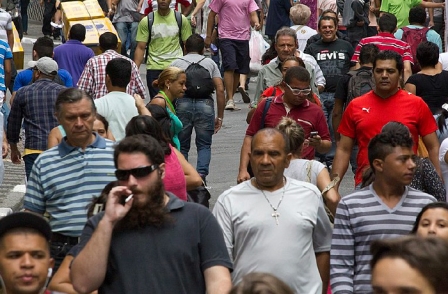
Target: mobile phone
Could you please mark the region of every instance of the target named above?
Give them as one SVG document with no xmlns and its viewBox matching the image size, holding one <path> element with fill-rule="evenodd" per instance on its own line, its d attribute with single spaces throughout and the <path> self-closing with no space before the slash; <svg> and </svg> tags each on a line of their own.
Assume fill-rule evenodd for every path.
<svg viewBox="0 0 448 294">
<path fill-rule="evenodd" d="M 318 135 L 318 131 L 314 131 L 310 132 L 310 137 L 314 137 Z"/>
</svg>

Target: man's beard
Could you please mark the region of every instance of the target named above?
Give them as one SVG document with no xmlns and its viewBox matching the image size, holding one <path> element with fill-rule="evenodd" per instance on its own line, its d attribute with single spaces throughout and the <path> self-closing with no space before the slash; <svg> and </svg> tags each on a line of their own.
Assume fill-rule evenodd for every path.
<svg viewBox="0 0 448 294">
<path fill-rule="evenodd" d="M 165 192 L 162 179 L 160 179 L 149 190 L 146 196 L 148 201 L 142 205 L 138 205 L 138 203 L 133 203 L 133 205 L 129 211 L 122 220 L 120 220 L 116 227 L 116 230 L 120 230 L 139 229 L 148 226 L 154 226 L 159 227 L 165 223 L 166 221 L 170 219 L 165 203 Z"/>
</svg>

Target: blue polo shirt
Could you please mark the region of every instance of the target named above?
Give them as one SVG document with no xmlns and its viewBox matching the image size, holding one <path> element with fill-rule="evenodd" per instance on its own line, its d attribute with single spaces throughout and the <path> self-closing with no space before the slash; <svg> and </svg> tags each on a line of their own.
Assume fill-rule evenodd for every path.
<svg viewBox="0 0 448 294">
<path fill-rule="evenodd" d="M 50 215 L 50 223 L 52 231 L 71 237 L 79 237 L 87 220 L 87 206 L 92 202 L 92 197 L 99 196 L 105 185 L 112 181 L 116 180 L 114 173 L 115 169 L 113 158 L 113 142 L 105 139 L 95 133 L 95 141 L 84 149 L 68 145 L 64 139 L 60 144 L 42 153 L 35 161 L 28 182 L 24 202 L 24 208 L 42 215 L 46 210 Z"/>
</svg>

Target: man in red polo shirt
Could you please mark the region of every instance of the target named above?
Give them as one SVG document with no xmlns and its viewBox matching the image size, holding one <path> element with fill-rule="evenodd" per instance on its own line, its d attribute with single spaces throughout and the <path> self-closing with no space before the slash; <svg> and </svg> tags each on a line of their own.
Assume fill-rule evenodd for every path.
<svg viewBox="0 0 448 294">
<path fill-rule="evenodd" d="M 265 99 L 259 103 L 248 127 L 246 133 L 241 150 L 239 172 L 237 180 L 238 184 L 250 178 L 247 168 L 251 146 L 252 138 L 259 129 L 266 127 L 274 127 L 278 124 L 282 117 L 287 116 L 293 118 L 303 127 L 305 134 L 305 138 L 308 139 L 308 146 L 304 147 L 302 151 L 302 158 L 309 159 L 314 159 L 315 151 L 323 154 L 329 151 L 331 147 L 331 141 L 329 131 L 323 111 L 320 107 L 315 104 L 310 102 L 307 97 L 312 94 L 310 84 L 310 74 L 305 68 L 299 67 L 291 67 L 286 73 L 283 83 L 285 90 L 284 94 L 275 97 L 266 113 L 264 121 L 264 125 L 262 125 L 262 118 L 265 105 L 267 100 Z M 317 132 L 317 135 L 310 137 L 310 132 Z"/>
<path fill-rule="evenodd" d="M 359 68 L 359 56 L 362 46 L 368 44 L 373 44 L 377 46 L 381 51 L 387 50 L 391 50 L 396 52 L 401 55 L 403 59 L 404 69 L 404 82 L 412 75 L 412 65 L 414 62 L 411 50 L 409 44 L 401 40 L 397 39 L 393 35 L 397 28 L 397 19 L 394 15 L 387 13 L 383 13 L 378 20 L 378 27 L 379 33 L 375 36 L 364 38 L 359 42 L 352 57 L 351 61 L 357 63 L 356 67 Z"/>
<path fill-rule="evenodd" d="M 375 89 L 351 101 L 343 114 L 338 130 L 341 137 L 337 147 L 332 170 L 332 177 L 342 179 L 348 167 L 349 160 L 355 141 L 358 142 L 359 150 L 357 158 L 357 170 L 355 176 L 355 185 L 359 186 L 362 180 L 362 174 L 369 165 L 367 148 L 371 138 L 380 133 L 383 126 L 390 121 L 401 122 L 409 128 L 414 141 L 413 148 L 416 154 L 420 135 L 429 153 L 429 157 L 438 174 L 441 175 L 440 166 L 438 159 L 439 145 L 436 133 L 437 125 L 428 106 L 421 98 L 399 88 L 400 77 L 403 70 L 403 61 L 399 53 L 389 50 L 379 52 L 373 63 L 373 73 L 375 81 Z"/>
</svg>

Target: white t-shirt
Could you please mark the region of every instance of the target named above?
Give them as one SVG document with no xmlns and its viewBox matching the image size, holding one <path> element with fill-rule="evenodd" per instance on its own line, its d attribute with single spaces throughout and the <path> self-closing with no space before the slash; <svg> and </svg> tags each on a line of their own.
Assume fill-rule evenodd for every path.
<svg viewBox="0 0 448 294">
<path fill-rule="evenodd" d="M 138 111 L 136 107 L 134 98 L 130 95 L 124 92 L 113 91 L 104 96 L 100 98 L 95 100 L 95 105 L 99 114 L 105 117 L 109 124 L 109 128 L 117 141 L 119 141 L 125 137 L 125 128 L 127 124 L 133 117 L 138 115 Z"/>
<path fill-rule="evenodd" d="M 444 159 L 445 155 L 448 151 L 448 139 L 445 139 L 441 144 L 439 150 L 439 159 L 442 175 L 446 191 L 447 191 L 447 200 L 448 198 L 448 165 L 445 161 Z"/>
<path fill-rule="evenodd" d="M 307 43 L 307 40 L 312 36 L 318 33 L 317 32 L 317 31 L 305 25 L 295 25 L 290 27 L 296 31 L 298 42 L 298 48 L 300 51 L 304 51 Z"/>
<path fill-rule="evenodd" d="M 439 61 L 442 65 L 442 69 L 444 70 L 448 70 L 448 52 L 444 52 L 444 53 L 439 54 Z"/>
<path fill-rule="evenodd" d="M 292 178 L 298 180 L 308 182 L 317 185 L 317 176 L 325 167 L 323 164 L 315 160 L 297 159 L 292 159 L 290 163 L 289 167 L 284 170 L 284 176 Z M 310 166 L 309 170 L 310 172 L 308 177 L 308 165 Z"/>
<path fill-rule="evenodd" d="M 224 237 L 229 254 L 234 264 L 232 279 L 234 284 L 238 283 L 244 275 L 253 272 L 265 272 L 273 274 L 288 284 L 296 293 L 317 294 L 322 293 L 322 283 L 316 263 L 315 252 L 326 252 L 330 250 L 332 231 L 331 225 L 325 211 L 321 194 L 314 185 L 287 178 L 285 187 L 272 192 L 264 191 L 266 196 L 274 207 L 278 207 L 278 226 L 273 215 L 273 210 L 263 195 L 261 191 L 252 185 L 251 181 L 246 181 L 226 191 L 220 195 L 215 205 L 213 212 L 224 233 Z M 284 192 L 282 203 L 278 204 Z"/>
</svg>

